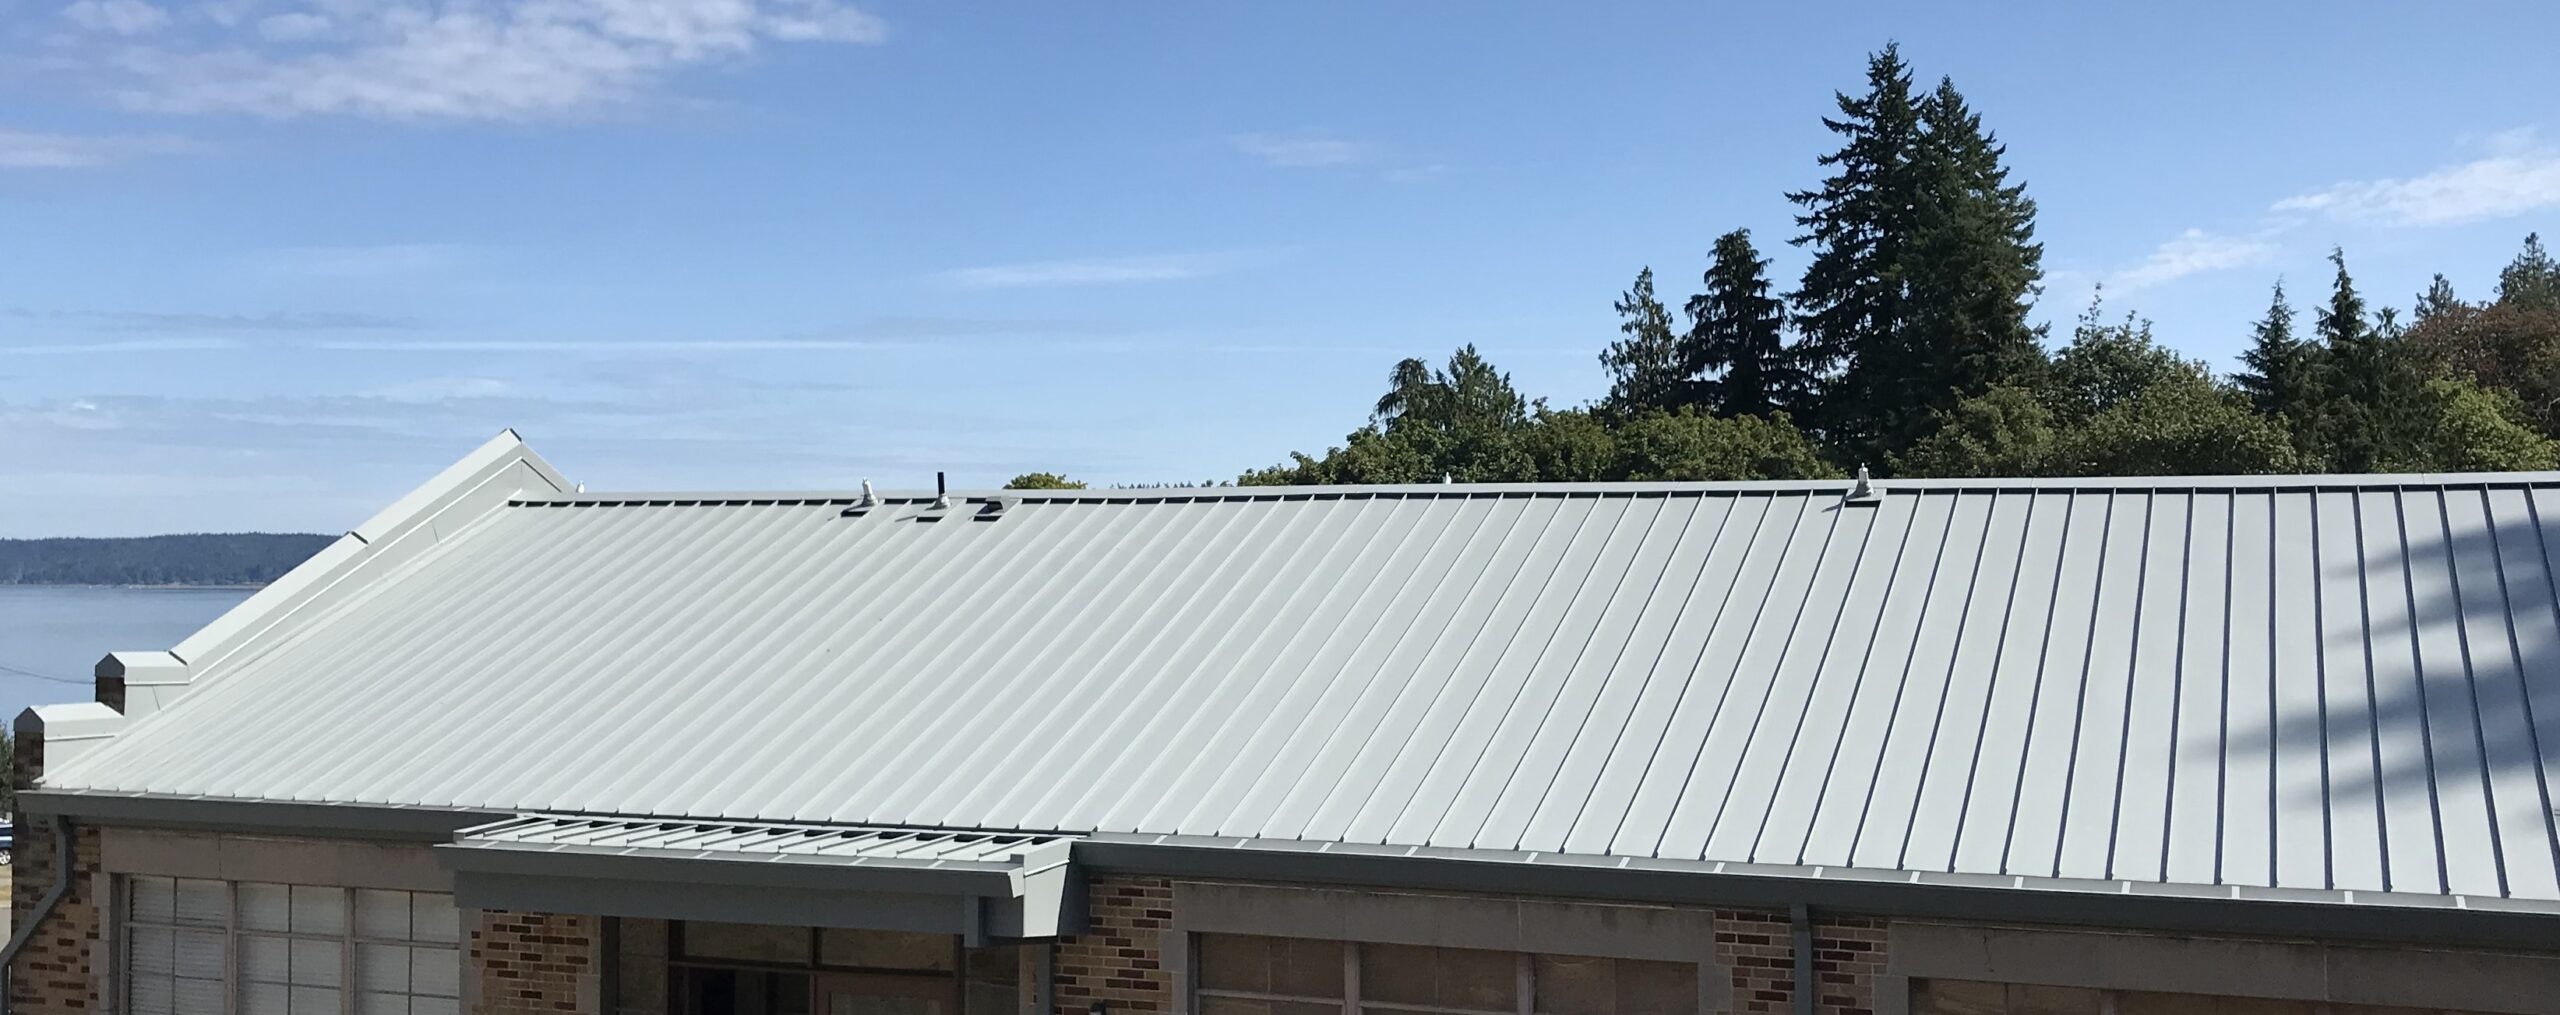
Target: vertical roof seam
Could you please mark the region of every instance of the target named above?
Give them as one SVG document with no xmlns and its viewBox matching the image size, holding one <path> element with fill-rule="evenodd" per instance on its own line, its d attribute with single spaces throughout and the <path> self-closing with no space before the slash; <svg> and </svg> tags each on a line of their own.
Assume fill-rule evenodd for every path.
<svg viewBox="0 0 2560 1015">
<path fill-rule="evenodd" d="M 1876 637 L 1882 630 L 1885 618 L 1889 612 L 1890 598 L 1895 590 L 1901 569 L 1902 561 L 1908 549 L 1912 532 L 1917 528 L 1918 501 L 1915 497 L 1912 517 L 1902 525 L 1902 532 L 1896 546 L 1895 555 L 1885 580 L 1885 588 L 1880 598 L 1874 622 L 1870 627 L 1865 649 L 1862 653 L 1849 691 L 1839 732 L 1824 764 L 1823 775 L 1816 788 L 1809 810 L 1807 833 L 1799 843 L 1792 862 L 1802 865 L 1812 842 L 1812 825 L 1817 822 L 1840 757 L 1840 747 L 1847 737 L 1851 715 L 1855 709 L 1867 670 L 1876 653 Z M 1781 781 L 1791 760 L 1795 744 L 1791 740 L 1787 762 L 1781 764 Z M 1921 589 L 1923 622 L 1927 603 L 1927 583 Z M 1750 853 L 1756 860 L 1760 843 L 1756 836 Z M 1809 713 L 1815 695 L 1808 693 L 1806 709 Z M 1884 744 L 1877 745 L 1877 755 L 1880 761 L 1884 753 Z M 1817 668 L 1817 682 L 1815 690 L 1819 690 L 1819 677 L 1821 669 Z M 1898 685 L 1894 700 L 1899 701 L 1900 689 Z M 1933 560 L 1931 577 L 1933 581 L 1935 569 Z M 1764 823 L 1762 831 L 1764 835 L 1767 827 Z M 1851 580 L 1855 580 L 1854 570 Z"/>
<path fill-rule="evenodd" d="M 1809 496 L 1796 506 L 1794 518 L 1781 542 L 1776 562 L 1770 569 L 1768 583 L 1757 598 L 1751 618 L 1733 652 L 1733 664 L 1718 688 L 1718 696 L 1703 726 L 1698 746 L 1687 765 L 1688 771 L 1678 773 L 1682 789 L 1671 797 L 1673 803 L 1666 810 L 1662 828 L 1657 832 L 1653 846 L 1645 851 L 1645 855 L 1659 857 L 1677 812 L 1677 802 L 1685 798 L 1687 789 L 1704 754 L 1707 741 L 1720 721 L 1721 714 L 1750 643 L 1756 635 L 1760 619 L 1765 613 L 1769 597 L 1783 571 L 1783 564 L 1796 535 L 1803 529 L 1803 516 L 1811 501 Z M 1662 751 L 1671 745 L 1666 742 L 1657 745 L 1648 761 L 1644 776 L 1639 783 L 1649 780 L 1653 763 L 1662 758 Z M 1700 663 L 1714 640 L 1712 628 L 1700 648 Z M 1686 689 L 1685 685 L 1680 699 L 1675 701 L 1672 714 L 1677 716 L 1680 705 L 1685 703 Z M 1756 545 L 1758 532 L 1755 527 L 1754 540 Z M 1777 505 L 1773 498 L 1771 514 Z"/>
<path fill-rule="evenodd" d="M 1770 668 L 1773 675 L 1782 672 L 1820 579 L 1823 565 L 1830 560 L 1829 552 L 1845 509 L 1835 508 L 1825 530 L 1822 544 L 1806 574 L 1804 591 L 1796 608 L 1787 619 L 1789 625 Z M 1762 695 L 1754 710 L 1750 725 L 1746 729 L 1737 757 L 1748 758 L 1777 691 L 1773 680 L 1771 688 Z M 1739 783 L 1739 778 L 1726 781 L 1716 807 L 1704 825 L 1703 842 L 1712 842 Z M 1861 535 L 1859 547 L 1851 559 L 1849 576 L 1843 579 L 1844 584 L 1854 579 L 1857 566 L 1863 558 L 1866 540 L 1874 531 L 1871 523 Z M 1823 654 L 1826 658 L 1830 642 L 1826 641 Z M 1816 670 L 1817 681 L 1819 676 L 1819 659 Z"/>
<path fill-rule="evenodd" d="M 2126 675 L 2124 706 L 2120 715 L 2119 742 L 2109 810 L 2108 850 L 2103 872 L 2110 881 L 2116 877 L 2116 852 L 2122 827 L 2125 773 L 2134 736 L 2133 712 L 2142 644 L 2142 622 L 2148 602 L 2148 587 L 2153 525 L 2156 518 L 2156 493 L 2142 493 L 2143 517 L 2133 590 L 2134 608 L 2125 665 Z M 2062 848 L 2057 844 L 2055 876 L 2059 876 Z M 2174 689 L 2170 721 L 2173 731 L 2176 723 Z M 2062 828 L 2068 829 L 2068 798 Z M 2173 798 L 2173 790 L 2162 795 L 2164 802 Z M 2164 816 L 2163 849 L 2165 854 L 2166 825 Z M 2097 624 L 2092 624 L 2093 645 Z M 2177 665 L 2182 666 L 2184 658 L 2177 657 Z"/>
<path fill-rule="evenodd" d="M 2497 812 L 2498 795 L 2490 772 L 2490 757 L 2486 739 L 2486 718 L 2480 707 L 2477 671 L 2474 667 L 2463 602 L 2460 555 L 2451 546 L 2454 531 L 2446 491 L 2438 491 L 2435 495 L 2439 524 L 2446 539 L 2446 568 L 2454 609 L 2453 623 L 2464 677 L 2463 689 L 2470 706 L 2472 729 L 2491 851 L 2500 897 L 2510 896 L 2510 884 L 2504 852 L 2503 833 Z"/>
<path fill-rule="evenodd" d="M 2555 809 L 2545 765 L 2539 762 L 2548 757 L 2541 739 L 2541 725 L 2534 708 L 2529 668 L 2516 629 L 2515 606 L 2505 570 L 2503 540 L 2499 533 L 2503 527 L 2499 524 L 2484 485 L 2483 499 L 2498 568 L 2501 602 L 2507 607 L 2501 612 L 2509 638 L 2509 649 L 2514 659 L 2520 698 L 2525 713 L 2527 736 L 2537 762 L 2533 767 L 2539 798 L 2538 812 L 2543 826 L 2555 873 L 2560 875 L 2560 810 Z M 2520 498 L 2537 535 L 2536 544 L 2545 561 L 2544 579 L 2553 607 L 2555 625 L 2560 625 L 2560 584 L 2555 584 L 2549 568 L 2547 547 L 2539 537 L 2541 530 L 2538 512 L 2534 499 L 2529 492 Z"/>
</svg>

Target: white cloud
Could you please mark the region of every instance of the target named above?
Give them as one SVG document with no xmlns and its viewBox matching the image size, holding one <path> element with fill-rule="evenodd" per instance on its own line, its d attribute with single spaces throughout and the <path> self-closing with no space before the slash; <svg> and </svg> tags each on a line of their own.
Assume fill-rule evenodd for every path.
<svg viewBox="0 0 2560 1015">
<path fill-rule="evenodd" d="M 166 11 L 142 0 L 77 0 L 62 9 L 61 15 L 75 25 L 91 31 L 123 36 L 142 35 L 167 27 L 171 19 Z"/>
<path fill-rule="evenodd" d="M 1153 256 L 1070 259 L 972 267 L 943 272 L 938 277 L 951 284 L 967 288 L 1011 288 L 1116 284 L 1181 280 L 1220 273 L 1232 267 L 1237 258 L 1231 254 L 1182 254 Z"/>
<path fill-rule="evenodd" d="M 251 255 L 250 262 L 267 270 L 283 274 L 342 279 L 393 277 L 440 271 L 465 261 L 468 249 L 456 245 L 435 243 L 393 243 L 389 244 L 299 247 L 270 250 Z"/>
<path fill-rule="evenodd" d="M 2278 251 L 2277 245 L 2263 236 L 2227 236 L 2192 228 L 2161 244 L 2137 265 L 2108 274 L 2107 282 L 2121 292 L 2129 292 L 2202 273 L 2263 265 L 2273 260 Z"/>
<path fill-rule="evenodd" d="M 63 343 L 32 345 L 0 345 L 0 356 L 63 356 L 227 350 L 239 347 L 239 343 L 228 339 L 206 338 L 169 338 L 95 342 L 89 343 Z"/>
<path fill-rule="evenodd" d="M 361 393 L 359 397 L 371 398 L 393 403 L 430 405 L 456 401 L 507 397 L 518 393 L 516 386 L 502 379 L 472 376 L 468 377 L 431 377 L 385 386 Z"/>
<path fill-rule="evenodd" d="M 2503 132 L 2487 140 L 2487 156 L 2413 177 L 2348 182 L 2287 198 L 2272 206 L 2276 213 L 2318 213 L 2339 221 L 2394 226 L 2440 226 L 2495 219 L 2560 208 L 2560 149 L 2537 145 L 2529 129 Z"/>
<path fill-rule="evenodd" d="M 0 169 L 68 169 L 96 167 L 135 158 L 196 150 L 196 144 L 175 135 L 81 135 L 0 130 Z"/>
<path fill-rule="evenodd" d="M 1370 146 L 1359 142 L 1320 134 L 1274 134 L 1257 132 L 1232 135 L 1226 139 L 1235 150 L 1257 158 L 1275 167 L 1292 168 L 1317 168 L 1345 165 L 1367 160 L 1373 153 Z"/>
<path fill-rule="evenodd" d="M 261 18 L 257 23 L 257 31 L 263 37 L 272 41 L 289 42 L 320 38 L 329 32 L 333 24 L 327 16 L 305 11 L 293 11 Z"/>
<path fill-rule="evenodd" d="M 129 108 L 162 113 L 241 113 L 278 118 L 314 115 L 354 115 L 406 120 L 535 120 L 592 114 L 642 98 L 652 87 L 685 68 L 751 58 L 765 43 L 878 43 L 886 34 L 880 19 L 837 0 L 234 0 L 189 9 L 150 41 L 133 38 L 149 15 L 92 13 L 71 17 L 91 34 L 70 46 L 84 67 L 111 82 L 114 99 Z M 73 9 L 140 7 L 140 0 L 81 0 Z"/>
</svg>

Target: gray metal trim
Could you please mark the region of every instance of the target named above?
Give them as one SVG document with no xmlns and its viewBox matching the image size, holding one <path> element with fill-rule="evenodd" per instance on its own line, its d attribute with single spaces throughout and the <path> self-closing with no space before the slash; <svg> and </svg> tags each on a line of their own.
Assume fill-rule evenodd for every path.
<svg viewBox="0 0 2560 1015">
<path fill-rule="evenodd" d="M 20 806 L 30 814 L 52 814 L 102 822 L 173 827 L 193 830 L 302 835 L 442 843 L 463 829 L 514 816 L 510 813 L 457 809 L 226 798 L 32 790 L 19 793 Z"/>
<path fill-rule="evenodd" d="M 1096 872 L 1408 888 L 1777 910 L 1803 906 L 1861 914 L 1998 922 L 2043 923 L 2241 935 L 2411 942 L 2482 947 L 2545 948 L 2560 937 L 2560 907 L 2539 907 L 2498 899 L 2496 909 L 2465 899 L 2420 897 L 2397 905 L 2325 900 L 2122 893 L 1877 879 L 1843 879 L 1763 873 L 1718 872 L 1708 863 L 1685 869 L 1473 859 L 1398 853 L 1334 852 L 1309 844 L 1299 849 L 1242 848 L 1088 839 L 1076 844 L 1076 862 Z"/>
<path fill-rule="evenodd" d="M 984 503 L 1001 498 L 1019 503 L 1213 501 L 1359 498 L 1381 496 L 1574 496 L 1682 493 L 1837 492 L 1844 495 L 1855 486 L 1853 480 L 1775 480 L 1771 481 L 1398 484 L 1351 486 L 1191 487 L 1095 490 L 990 490 L 949 492 L 955 503 Z M 2560 483 L 2560 472 L 2493 473 L 2016 478 L 1909 478 L 1876 480 L 1875 489 L 1887 498 L 1897 491 L 2035 490 L 2044 492 L 2144 490 L 2168 491 L 2390 489 L 2420 487 L 2519 487 Z M 518 495 L 512 503 L 578 505 L 777 503 L 857 503 L 861 492 L 841 490 L 782 490 L 668 491 L 632 490 Z M 878 491 L 881 504 L 920 505 L 935 500 L 933 491 Z"/>
<path fill-rule="evenodd" d="M 970 923 L 969 911 L 978 911 L 983 925 L 1000 936 L 1020 925 L 1019 907 L 1011 901 L 936 894 L 857 891 L 602 878 L 585 878 L 470 871 L 456 873 L 456 904 L 479 909 L 580 913 L 614 917 L 714 921 L 962 934 Z"/>
<path fill-rule="evenodd" d="M 439 845 L 433 849 L 444 866 L 458 874 L 498 874 L 528 877 L 577 878 L 827 891 L 847 891 L 1012 897 L 1011 875 L 1004 869 L 899 866 L 822 857 L 608 852 L 535 847 L 478 842 Z"/>
</svg>

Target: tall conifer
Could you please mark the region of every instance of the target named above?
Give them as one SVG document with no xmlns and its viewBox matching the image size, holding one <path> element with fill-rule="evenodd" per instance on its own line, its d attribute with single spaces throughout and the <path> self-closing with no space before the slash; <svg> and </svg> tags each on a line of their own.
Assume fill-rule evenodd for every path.
<svg viewBox="0 0 2560 1015">
<path fill-rule="evenodd" d="M 1784 337 L 1784 312 L 1781 302 L 1770 295 L 1771 285 L 1764 272 L 1770 261 L 1760 256 L 1745 229 L 1738 229 L 1717 238 L 1713 262 L 1703 279 L 1705 291 L 1690 298 L 1684 310 L 1692 323 L 1684 347 L 1684 365 L 1691 377 L 1705 378 L 1698 383 L 1707 402 L 1719 415 L 1762 415 L 1795 407 L 1807 387 L 1807 376 Z"/>
</svg>

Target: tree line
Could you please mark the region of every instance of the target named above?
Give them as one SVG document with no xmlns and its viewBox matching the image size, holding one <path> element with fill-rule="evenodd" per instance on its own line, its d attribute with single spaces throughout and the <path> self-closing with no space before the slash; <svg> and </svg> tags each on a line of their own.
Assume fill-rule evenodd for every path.
<svg viewBox="0 0 2560 1015">
<path fill-rule="evenodd" d="M 332 541 L 334 537 L 314 534 L 239 533 L 235 534 L 191 534 L 125 538 L 0 539 L 0 585 L 260 585 L 276 579 Z"/>
<path fill-rule="evenodd" d="M 2537 236 L 2529 236 L 2487 301 L 2465 302 L 2439 274 L 2408 314 L 2367 304 L 2339 250 L 2329 257 L 2334 273 L 2305 328 L 2280 279 L 2235 373 L 2224 375 L 2157 342 L 2147 320 L 2110 316 L 2095 297 L 2058 349 L 2029 318 L 2044 275 L 2033 201 L 2004 164 L 2006 148 L 1948 78 L 1922 91 L 1896 45 L 1871 55 L 1862 93 L 1837 93 L 1837 114 L 1823 118 L 1839 147 L 1818 157 L 1826 175 L 1813 188 L 1784 195 L 1796 207 L 1794 243 L 1812 255 L 1800 279 L 1782 294 L 1750 232 L 1737 228 L 1714 241 L 1697 290 L 1671 310 L 1648 266 L 1616 300 L 1620 336 L 1597 354 L 1612 386 L 1598 403 L 1562 409 L 1525 396 L 1470 344 L 1437 365 L 1415 358 L 1396 363 L 1368 421 L 1327 451 L 1244 473 L 1241 484 L 1828 478 L 1863 464 L 1886 476 L 2023 476 L 2489 471 L 2560 468 L 2560 270 Z"/>
</svg>

